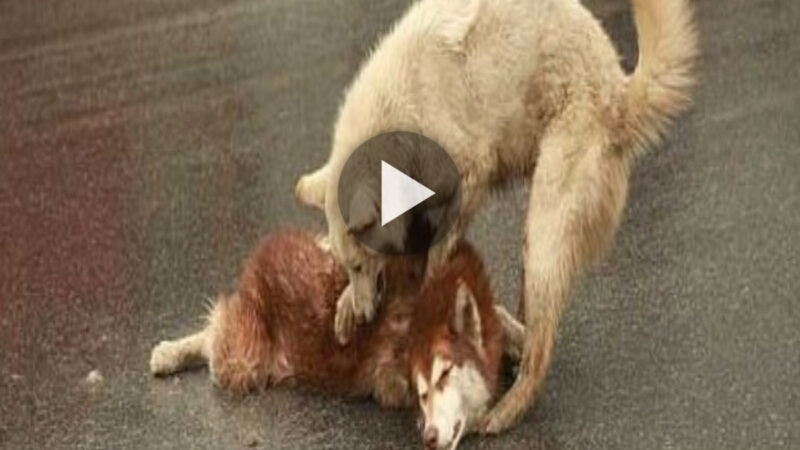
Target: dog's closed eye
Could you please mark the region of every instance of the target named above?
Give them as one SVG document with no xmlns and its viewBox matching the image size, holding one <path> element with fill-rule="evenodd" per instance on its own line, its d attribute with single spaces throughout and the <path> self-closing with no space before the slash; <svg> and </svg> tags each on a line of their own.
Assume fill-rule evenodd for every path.
<svg viewBox="0 0 800 450">
<path fill-rule="evenodd" d="M 440 390 L 444 388 L 444 384 L 447 380 L 448 377 L 451 372 L 453 366 L 449 366 L 443 370 L 438 380 L 437 379 L 436 387 Z"/>
</svg>

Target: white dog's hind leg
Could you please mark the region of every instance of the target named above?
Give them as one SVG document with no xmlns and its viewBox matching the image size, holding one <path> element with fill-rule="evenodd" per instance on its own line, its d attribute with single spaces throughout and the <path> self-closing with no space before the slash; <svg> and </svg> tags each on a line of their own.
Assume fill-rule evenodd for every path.
<svg viewBox="0 0 800 450">
<path fill-rule="evenodd" d="M 150 362 L 150 370 L 153 375 L 168 375 L 181 371 L 185 369 L 202 365 L 209 359 L 208 349 L 206 344 L 207 340 L 208 330 L 203 331 L 174 341 L 161 341 L 152 351 Z"/>
<path fill-rule="evenodd" d="M 511 388 L 487 415 L 483 432 L 498 433 L 516 422 L 531 405 L 535 394 L 544 380 L 552 358 L 555 335 L 562 311 L 566 304 L 571 285 L 581 268 L 598 256 L 611 239 L 618 224 L 627 194 L 629 162 L 626 155 L 613 149 L 601 125 L 573 120 L 580 115 L 564 113 L 565 119 L 559 124 L 554 124 L 540 144 L 540 155 L 533 178 L 525 233 L 524 262 L 524 317 L 526 335 L 519 375 Z"/>
</svg>

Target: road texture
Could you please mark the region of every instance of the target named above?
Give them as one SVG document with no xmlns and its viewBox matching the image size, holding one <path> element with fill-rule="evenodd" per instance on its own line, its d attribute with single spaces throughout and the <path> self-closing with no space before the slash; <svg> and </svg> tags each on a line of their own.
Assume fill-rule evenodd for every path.
<svg viewBox="0 0 800 450">
<path fill-rule="evenodd" d="M 406 0 L 117 0 L 12 0 L 0 2 L 0 447 L 10 449 L 75 448 L 283 448 L 400 449 L 420 446 L 412 412 L 381 410 L 371 401 L 345 401 L 285 388 L 240 398 L 211 387 L 204 370 L 165 380 L 152 379 L 146 371 L 150 348 L 159 340 L 185 334 L 198 327 L 206 298 L 230 286 L 247 251 L 261 234 L 288 224 L 324 228 L 321 214 L 297 206 L 291 196 L 295 177 L 322 164 L 329 150 L 332 125 L 342 92 L 373 43 L 406 9 Z M 675 127 L 666 145 L 639 162 L 633 176 L 630 204 L 613 251 L 580 282 L 559 333 L 556 358 L 542 396 L 520 426 L 498 438 L 468 438 L 463 448 L 588 449 L 764 449 L 800 447 L 800 61 L 800 2 L 783 0 L 697 0 L 703 51 L 694 107 Z M 520 274 L 520 225 L 525 203 L 525 186 L 493 198 L 469 233 L 486 257 L 496 291 L 508 306 L 518 301 Z M 592 0 L 588 4 L 612 35 L 629 69 L 635 62 L 635 34 L 625 0 Z M 103 380 L 84 381 L 96 369 Z"/>
</svg>

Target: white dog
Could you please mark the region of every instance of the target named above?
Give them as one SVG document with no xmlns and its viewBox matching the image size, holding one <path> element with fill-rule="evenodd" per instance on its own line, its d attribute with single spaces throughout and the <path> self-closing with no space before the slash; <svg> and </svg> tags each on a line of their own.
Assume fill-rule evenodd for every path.
<svg viewBox="0 0 800 450">
<path fill-rule="evenodd" d="M 484 432 L 495 433 L 509 427 L 530 405 L 550 365 L 556 328 L 572 284 L 580 269 L 597 257 L 613 238 L 626 202 L 629 172 L 635 156 L 657 141 L 669 122 L 687 106 L 697 42 L 691 9 L 687 0 L 631 0 L 638 32 L 639 60 L 634 74 L 626 75 L 619 66 L 619 56 L 598 22 L 577 0 L 422 0 L 414 5 L 377 47 L 349 88 L 338 118 L 330 159 L 321 169 L 300 179 L 295 192 L 302 202 L 324 208 L 333 252 L 347 269 L 350 284 L 339 300 L 335 325 L 338 339 L 346 341 L 359 321 L 372 319 L 382 275 L 384 257 L 360 246 L 344 222 L 336 199 L 339 174 L 350 153 L 366 140 L 383 132 L 398 130 L 415 132 L 433 139 L 449 152 L 462 175 L 462 210 L 452 232 L 429 252 L 431 268 L 442 263 L 491 189 L 513 179 L 530 180 L 531 192 L 523 241 L 524 303 L 521 312 L 527 329 L 520 373 L 512 388 L 485 417 Z M 380 205 L 374 205 L 375 221 L 379 220 Z"/>
</svg>

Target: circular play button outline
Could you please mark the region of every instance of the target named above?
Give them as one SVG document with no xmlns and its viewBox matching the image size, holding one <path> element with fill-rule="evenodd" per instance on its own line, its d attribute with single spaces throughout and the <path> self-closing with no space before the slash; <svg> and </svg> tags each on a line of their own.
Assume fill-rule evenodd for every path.
<svg viewBox="0 0 800 450">
<path fill-rule="evenodd" d="M 421 254 L 440 241 L 450 230 L 458 217 L 461 199 L 461 178 L 455 163 L 446 151 L 434 141 L 420 134 L 404 131 L 393 131 L 374 136 L 355 149 L 345 163 L 340 174 L 338 189 L 338 205 L 348 232 L 368 248 L 384 254 Z"/>
</svg>

